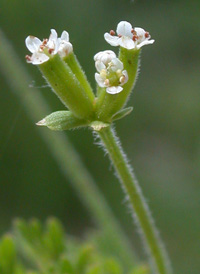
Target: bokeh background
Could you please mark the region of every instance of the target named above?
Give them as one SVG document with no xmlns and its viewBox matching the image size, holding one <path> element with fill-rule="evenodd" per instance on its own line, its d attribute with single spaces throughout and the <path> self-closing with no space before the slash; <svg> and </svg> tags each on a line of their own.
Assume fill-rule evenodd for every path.
<svg viewBox="0 0 200 274">
<path fill-rule="evenodd" d="M 119 20 L 126 20 L 149 31 L 156 41 L 154 45 L 146 47 L 142 50 L 141 67 L 140 75 L 128 105 L 134 107 L 132 114 L 116 123 L 116 128 L 141 185 L 158 227 L 165 242 L 173 264 L 176 274 L 198 274 L 200 270 L 200 189 L 199 185 L 200 173 L 200 97 L 199 88 L 200 84 L 199 65 L 200 1 L 173 0 L 169 1 L 139 0 L 135 1 L 121 0 L 103 0 L 99 1 L 85 0 L 30 1 L 18 0 L 0 0 L 0 26 L 10 40 L 32 78 L 30 85 L 38 86 L 53 111 L 64 108 L 49 88 L 42 88 L 45 83 L 36 67 L 25 63 L 24 56 L 28 53 L 23 40 L 30 34 L 41 38 L 48 37 L 50 28 L 55 28 L 59 34 L 65 29 L 70 33 L 70 40 L 73 44 L 75 52 L 87 74 L 91 84 L 95 87 L 94 76 L 95 71 L 93 57 L 96 52 L 111 48 L 103 39 L 104 32 L 115 28 Z M 15 95 L 2 75 L 0 77 L 0 232 L 5 232 L 10 226 L 14 217 L 23 217 L 27 219 L 34 216 L 42 220 L 52 215 L 60 218 L 69 232 L 75 235 L 81 235 L 94 224 L 86 209 L 79 200 L 77 195 L 61 173 L 59 168 L 39 135 L 39 129 L 32 123 Z M 65 132 L 66 133 L 105 196 L 141 256 L 144 256 L 136 231 L 133 227 L 128 208 L 118 182 L 109 163 L 102 150 L 95 146 L 91 132 L 87 130 Z"/>
</svg>

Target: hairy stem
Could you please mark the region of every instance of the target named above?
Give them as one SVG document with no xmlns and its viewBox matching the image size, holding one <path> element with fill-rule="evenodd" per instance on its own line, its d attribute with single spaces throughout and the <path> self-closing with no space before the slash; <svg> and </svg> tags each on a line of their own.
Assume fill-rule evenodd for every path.
<svg viewBox="0 0 200 274">
<path fill-rule="evenodd" d="M 153 264 L 154 269 L 155 269 L 153 273 L 166 274 L 172 273 L 169 266 L 167 257 L 165 251 L 154 224 L 147 205 L 144 199 L 143 195 L 139 186 L 132 171 L 127 162 L 126 157 L 119 143 L 119 141 L 116 137 L 114 132 L 110 126 L 101 129 L 98 133 L 105 147 L 106 151 L 108 151 L 109 156 L 117 172 L 120 181 L 125 192 L 128 196 L 133 211 L 133 215 L 143 236 L 145 246 L 150 255 L 150 258 Z"/>
<path fill-rule="evenodd" d="M 102 233 L 107 237 L 108 246 L 110 247 L 110 251 L 122 260 L 127 268 L 134 264 L 135 256 L 127 238 L 113 214 L 104 197 L 96 185 L 93 179 L 85 167 L 80 158 L 65 134 L 61 132 L 56 133 L 49 130 L 40 128 L 38 132 L 48 147 L 49 151 L 53 156 L 65 178 L 69 181 L 83 203 L 87 208 L 96 224 L 100 228 Z M 26 70 L 20 61 L 14 50 L 0 29 L 0 68 L 7 82 L 10 86 L 17 97 L 20 101 L 29 117 L 34 123 L 51 112 L 47 104 L 40 91 L 35 88 L 27 88 L 33 79 L 28 75 Z"/>
</svg>

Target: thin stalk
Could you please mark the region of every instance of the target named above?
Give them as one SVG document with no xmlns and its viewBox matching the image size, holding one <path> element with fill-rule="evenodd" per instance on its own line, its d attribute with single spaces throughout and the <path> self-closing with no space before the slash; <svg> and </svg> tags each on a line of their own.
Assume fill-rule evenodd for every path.
<svg viewBox="0 0 200 274">
<path fill-rule="evenodd" d="M 79 156 L 65 134 L 61 132 L 56 133 L 46 129 L 39 128 L 38 131 L 67 181 L 71 183 L 72 186 L 82 202 L 89 211 L 94 221 L 101 231 L 107 238 L 108 247 L 113 247 L 111 251 L 123 261 L 125 266 L 130 267 L 134 264 L 136 256 L 134 254 L 127 237 L 124 233 L 104 197 L 96 185 L 93 179 L 82 162 Z M 20 101 L 29 117 L 34 123 L 52 112 L 51 111 L 40 91 L 35 88 L 27 88 L 33 79 L 28 75 L 26 70 L 20 61 L 14 50 L 0 29 L 0 68 L 7 82 L 16 96 Z"/>
<path fill-rule="evenodd" d="M 144 241 L 145 246 L 150 256 L 151 262 L 153 263 L 154 273 L 167 274 L 171 273 L 166 253 L 161 241 L 159 237 L 150 213 L 140 188 L 130 167 L 128 164 L 126 157 L 113 130 L 110 126 L 101 129 L 98 133 L 113 164 L 117 172 L 120 181 L 125 192 L 128 196 L 133 212 L 134 219 L 135 219 L 142 234 Z"/>
<path fill-rule="evenodd" d="M 73 51 L 72 53 L 67 56 L 63 59 L 68 65 L 69 66 L 76 77 L 81 84 L 83 89 L 84 89 L 91 101 L 94 102 L 95 98 L 94 94 L 91 87 L 83 70 L 79 62 L 74 53 Z"/>
</svg>

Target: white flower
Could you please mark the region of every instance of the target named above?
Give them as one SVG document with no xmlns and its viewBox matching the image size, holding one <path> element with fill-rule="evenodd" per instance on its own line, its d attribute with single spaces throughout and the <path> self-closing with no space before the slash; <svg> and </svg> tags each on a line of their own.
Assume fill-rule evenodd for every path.
<svg viewBox="0 0 200 274">
<path fill-rule="evenodd" d="M 42 43 L 42 41 L 36 37 L 32 36 L 28 36 L 25 41 L 25 43 L 27 47 L 32 54 L 32 56 L 27 55 L 26 58 L 27 62 L 36 65 L 43 63 L 49 60 L 49 57 L 45 54 L 43 52 L 42 47 L 45 45 L 46 41 L 45 39 Z"/>
<path fill-rule="evenodd" d="M 28 36 L 25 41 L 25 43 L 27 47 L 32 54 L 32 56 L 26 56 L 27 62 L 37 65 L 41 64 L 49 60 L 50 57 L 58 53 L 62 58 L 68 55 L 73 49 L 72 45 L 69 41 L 69 34 L 65 31 L 63 31 L 61 36 L 59 39 L 57 36 L 57 32 L 53 29 L 51 29 L 51 33 L 49 39 L 45 39 L 42 41 L 36 37 L 32 36 Z"/>
<path fill-rule="evenodd" d="M 94 56 L 95 64 L 96 68 L 99 73 L 95 73 L 95 79 L 100 87 L 102 87 L 102 88 L 106 87 L 106 92 L 112 94 L 116 94 L 122 91 L 123 90 L 122 85 L 124 85 L 128 80 L 128 75 L 126 70 L 123 70 L 123 63 L 117 58 L 116 57 L 115 53 L 111 51 L 103 51 L 105 52 L 100 52 Z"/>
<path fill-rule="evenodd" d="M 105 33 L 104 36 L 105 40 L 112 46 L 120 46 L 130 50 L 131 49 L 140 49 L 142 46 L 155 43 L 154 42 L 154 40 L 150 40 L 151 37 L 148 32 L 141 28 L 135 27 L 134 29 L 132 26 L 129 22 L 123 21 L 122 21 L 118 24 L 116 32 L 118 36 L 115 36 L 115 32 L 111 29 L 110 33 Z"/>
</svg>

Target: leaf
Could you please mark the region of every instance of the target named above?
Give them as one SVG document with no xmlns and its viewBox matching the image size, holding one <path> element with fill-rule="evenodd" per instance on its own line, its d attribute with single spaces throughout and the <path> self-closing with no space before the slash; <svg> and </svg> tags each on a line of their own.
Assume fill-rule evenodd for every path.
<svg viewBox="0 0 200 274">
<path fill-rule="evenodd" d="M 133 107 L 129 107 L 125 108 L 114 114 L 111 118 L 112 121 L 118 120 L 123 118 L 131 113 L 133 109 Z"/>
<path fill-rule="evenodd" d="M 80 252 L 77 264 L 77 273 L 86 273 L 84 272 L 86 268 L 92 261 L 92 256 L 94 252 L 94 248 L 90 245 L 88 245 L 81 248 L 79 252 Z"/>
<path fill-rule="evenodd" d="M 14 243 L 11 235 L 5 235 L 2 239 L 0 243 L 0 273 L 5 274 L 13 274 L 16 262 L 16 252 Z"/>
<path fill-rule="evenodd" d="M 53 259 L 58 259 L 60 255 L 61 255 L 65 248 L 64 244 L 65 244 L 64 230 L 60 222 L 54 218 L 52 218 L 47 221 L 46 231 L 44 236 L 45 246 Z"/>
</svg>

